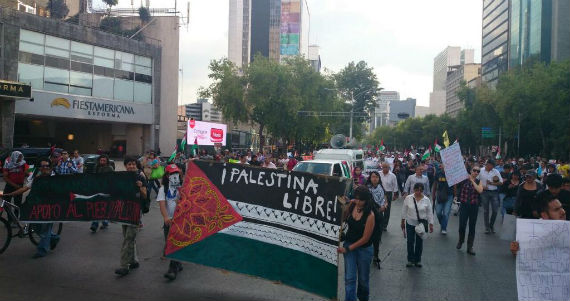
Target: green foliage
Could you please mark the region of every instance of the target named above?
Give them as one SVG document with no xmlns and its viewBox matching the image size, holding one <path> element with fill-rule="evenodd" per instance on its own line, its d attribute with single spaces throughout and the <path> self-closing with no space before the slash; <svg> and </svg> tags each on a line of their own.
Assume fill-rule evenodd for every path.
<svg viewBox="0 0 570 301">
<path fill-rule="evenodd" d="M 287 144 L 294 142 L 301 142 L 305 144 L 317 144 L 331 137 L 329 129 L 334 121 L 329 118 L 322 119 L 318 117 L 308 116 L 299 116 L 298 111 L 333 111 L 340 108 L 342 104 L 335 94 L 327 90 L 335 87 L 332 79 L 323 76 L 312 69 L 308 61 L 301 57 L 288 58 L 283 64 L 257 54 L 252 63 L 241 71 L 227 59 L 215 60 L 210 63 L 210 78 L 214 82 L 207 88 L 202 88 L 200 92 L 201 97 L 212 97 L 215 106 L 221 110 L 224 117 L 233 122 L 254 122 L 259 125 L 259 132 L 266 130 L 277 138 L 281 138 Z"/>
<path fill-rule="evenodd" d="M 115 17 L 105 17 L 101 19 L 99 27 L 104 31 L 121 35 L 122 33 L 120 19 Z"/>
<path fill-rule="evenodd" d="M 50 14 L 51 17 L 57 19 L 62 19 L 66 17 L 69 12 L 69 9 L 66 4 L 64 0 L 49 0 L 47 8 L 49 10 Z"/>
<path fill-rule="evenodd" d="M 110 7 L 115 6 L 118 4 L 118 0 L 104 0 L 102 1 Z"/>
<path fill-rule="evenodd" d="M 351 62 L 338 73 L 334 75 L 334 76 L 338 89 L 342 92 L 345 99 L 349 100 L 354 96 L 354 112 L 359 113 L 370 113 L 374 111 L 377 95 L 380 90 L 379 84 L 380 84 L 372 67 L 368 67 L 367 62 L 361 61 L 357 63 Z"/>
<path fill-rule="evenodd" d="M 484 85 L 477 88 L 469 88 L 463 83 L 457 94 L 459 98 L 466 106 L 455 119 L 445 115 L 437 117 L 432 115 L 421 118 L 413 118 L 402 121 L 395 127 L 381 127 L 376 129 L 368 139 L 367 144 L 379 145 L 383 136 L 386 147 L 391 148 L 407 149 L 412 145 L 429 146 L 437 138 L 440 145 L 443 145 L 441 134 L 447 129 L 451 143 L 458 137 L 464 152 L 478 153 L 479 146 L 498 145 L 499 128 L 502 128 L 502 143 L 508 144 L 508 155 L 538 155 L 556 158 L 568 158 L 570 147 L 570 87 L 570 61 L 547 64 L 534 61 L 519 68 L 511 70 L 500 77 L 497 87 L 493 89 Z M 497 136 L 493 138 L 481 138 L 481 127 L 492 127 Z M 517 148 L 517 134 L 520 122 L 520 152 Z"/>
<path fill-rule="evenodd" d="M 149 9 L 143 6 L 140 6 L 138 10 L 139 16 L 142 22 L 145 23 L 149 22 L 151 18 L 151 15 Z"/>
</svg>

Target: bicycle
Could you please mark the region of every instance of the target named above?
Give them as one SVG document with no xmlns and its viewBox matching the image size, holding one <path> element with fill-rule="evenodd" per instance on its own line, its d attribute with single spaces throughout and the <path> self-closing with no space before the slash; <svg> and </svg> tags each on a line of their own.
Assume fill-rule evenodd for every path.
<svg viewBox="0 0 570 301">
<path fill-rule="evenodd" d="M 9 247 L 12 238 L 17 237 L 22 238 L 27 235 L 32 243 L 37 246 L 41 238 L 40 233 L 40 228 L 41 224 L 25 224 L 21 222 L 14 212 L 15 209 L 19 211 L 19 207 L 0 198 L 0 255 Z M 19 230 L 16 234 L 12 234 L 12 226 L 9 221 L 2 216 L 2 212 L 6 212 L 7 216 L 13 221 Z M 63 224 L 60 222 L 51 229 L 55 229 L 58 235 L 62 233 Z M 55 245 L 51 248 L 54 249 Z"/>
</svg>

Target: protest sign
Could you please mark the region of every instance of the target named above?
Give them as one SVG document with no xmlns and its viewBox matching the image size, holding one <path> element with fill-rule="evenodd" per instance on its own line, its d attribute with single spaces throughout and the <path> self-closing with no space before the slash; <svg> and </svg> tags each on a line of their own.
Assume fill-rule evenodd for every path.
<svg viewBox="0 0 570 301">
<path fill-rule="evenodd" d="M 516 269 L 518 300 L 522 301 L 539 300 L 570 300 L 570 222 L 566 221 L 551 220 L 517 219 L 517 240 L 519 244 L 519 250 L 516 263 Z"/>
<path fill-rule="evenodd" d="M 27 222 L 85 221 L 105 220 L 138 225 L 140 220 L 141 199 L 136 194 L 140 191 L 136 185 L 136 174 L 132 172 L 112 172 L 110 173 L 59 175 L 50 177 L 38 177 L 34 179 L 31 190 L 21 209 L 21 220 Z"/>
<path fill-rule="evenodd" d="M 336 197 L 344 194 L 350 184 L 347 179 L 296 172 L 290 172 L 236 164 L 216 163 L 197 160 L 190 162 L 181 192 L 181 199 L 177 206 L 167 240 L 166 254 L 169 258 L 197 263 L 261 277 L 286 284 L 330 298 L 336 298 L 337 292 L 338 255 L 337 250 L 341 219 L 341 206 Z"/>
<path fill-rule="evenodd" d="M 370 160 L 366 160 L 363 162 L 364 168 L 362 174 L 366 177 L 368 177 L 371 172 L 374 171 L 379 172 L 379 163 L 378 161 Z"/>
<path fill-rule="evenodd" d="M 454 143 L 454 144 L 440 151 L 440 153 L 444 167 L 445 174 L 449 187 L 461 182 L 469 177 L 462 157 L 460 148 L 459 143 Z"/>
</svg>

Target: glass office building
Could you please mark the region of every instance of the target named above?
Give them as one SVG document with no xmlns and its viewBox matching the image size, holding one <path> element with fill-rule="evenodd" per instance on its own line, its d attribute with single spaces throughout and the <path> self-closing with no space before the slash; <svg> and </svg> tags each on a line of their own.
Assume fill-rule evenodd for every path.
<svg viewBox="0 0 570 301">
<path fill-rule="evenodd" d="M 509 28 L 509 0 L 485 0 L 483 3 L 482 41 L 481 75 L 483 81 L 495 86 L 500 74 L 508 70 Z"/>
</svg>

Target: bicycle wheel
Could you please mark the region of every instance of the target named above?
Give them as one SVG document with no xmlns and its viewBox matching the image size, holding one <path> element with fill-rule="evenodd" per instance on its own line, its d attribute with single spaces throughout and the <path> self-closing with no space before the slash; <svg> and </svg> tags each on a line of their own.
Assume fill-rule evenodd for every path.
<svg viewBox="0 0 570 301">
<path fill-rule="evenodd" d="M 12 230 L 9 222 L 5 219 L 1 217 L 0 218 L 0 254 L 4 252 L 6 250 L 10 243 L 12 236 Z"/>
<path fill-rule="evenodd" d="M 41 238 L 39 232 L 41 228 L 41 224 L 29 224 L 28 227 L 28 232 L 29 238 L 32 243 L 37 246 L 38 245 Z M 55 231 L 56 234 L 59 235 L 61 234 L 63 226 L 63 223 L 54 223 L 53 227 L 52 228 L 52 233 Z M 54 247 L 52 249 L 56 247 L 54 245 Z"/>
</svg>

